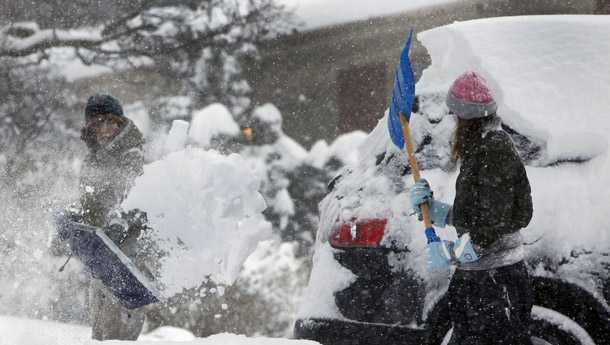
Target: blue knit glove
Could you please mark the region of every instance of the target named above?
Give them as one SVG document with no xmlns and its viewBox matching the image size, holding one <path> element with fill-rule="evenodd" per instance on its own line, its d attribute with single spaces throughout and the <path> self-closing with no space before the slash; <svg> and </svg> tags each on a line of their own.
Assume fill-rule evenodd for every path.
<svg viewBox="0 0 610 345">
<path fill-rule="evenodd" d="M 444 240 L 439 242 L 432 242 L 427 244 L 424 251 L 428 254 L 426 260 L 430 269 L 440 269 L 449 267 L 452 263 L 452 254 L 454 245 L 455 244 L 451 241 Z"/>
<path fill-rule="evenodd" d="M 428 208 L 431 220 L 433 224 L 441 228 L 445 226 L 447 217 L 452 207 L 452 205 L 438 201 L 433 198 L 433 193 L 428 183 L 425 179 L 421 179 L 420 181 L 414 184 L 410 191 L 410 197 L 411 207 L 418 216 L 420 220 L 423 218 L 419 204 L 428 203 Z"/>
</svg>

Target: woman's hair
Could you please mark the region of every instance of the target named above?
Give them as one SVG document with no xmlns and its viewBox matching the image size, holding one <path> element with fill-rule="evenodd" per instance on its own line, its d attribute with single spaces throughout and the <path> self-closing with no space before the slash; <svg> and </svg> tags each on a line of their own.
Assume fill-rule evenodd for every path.
<svg viewBox="0 0 610 345">
<path fill-rule="evenodd" d="M 452 139 L 452 144 L 451 159 L 454 166 L 457 166 L 459 162 L 463 160 L 468 152 L 468 143 L 474 139 L 476 135 L 481 135 L 483 131 L 489 124 L 497 119 L 497 115 L 493 114 L 484 117 L 471 119 L 464 119 L 458 116 L 457 126 Z"/>
</svg>

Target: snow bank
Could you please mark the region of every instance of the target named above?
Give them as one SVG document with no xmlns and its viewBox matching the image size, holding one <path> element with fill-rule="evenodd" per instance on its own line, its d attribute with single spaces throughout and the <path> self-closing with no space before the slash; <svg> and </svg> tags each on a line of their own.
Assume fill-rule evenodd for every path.
<svg viewBox="0 0 610 345">
<path fill-rule="evenodd" d="M 204 108 L 198 111 L 194 112 L 191 123 L 191 127 L 188 136 L 195 142 L 204 147 L 208 146 L 213 136 L 225 134 L 228 135 L 236 135 L 239 131 L 239 127 L 233 119 L 233 117 L 229 110 L 223 105 L 219 103 L 215 103 Z"/>
<path fill-rule="evenodd" d="M 269 237 L 271 233 L 271 226 L 261 214 L 267 206 L 258 191 L 260 181 L 247 167 L 242 157 L 237 154 L 224 156 L 214 151 L 206 151 L 191 147 L 186 149 L 171 153 L 164 158 L 144 167 L 144 174 L 137 179 L 129 195 L 121 206 L 127 210 L 137 208 L 147 213 L 149 226 L 154 230 L 148 235 L 158 246 L 159 251 L 169 253 L 161 258 L 160 281 L 165 296 L 169 297 L 185 288 L 197 287 L 209 277 L 215 283 L 229 285 L 233 283 L 243 263 L 256 247 L 257 243 Z"/>
<path fill-rule="evenodd" d="M 278 338 L 250 338 L 245 336 L 225 333 L 213 335 L 207 338 L 196 338 L 189 332 L 183 329 L 171 327 L 162 327 L 139 337 L 138 341 L 124 341 L 110 340 L 102 342 L 90 340 L 91 332 L 88 327 L 65 324 L 47 321 L 0 316 L 0 345 L 23 345 L 27 344 L 48 345 L 63 345 L 67 344 L 78 345 L 91 345 L 96 344 L 119 345 L 137 344 L 142 345 L 235 345 L 314 345 L 320 343 L 304 340 L 293 340 Z"/>
<path fill-rule="evenodd" d="M 91 338 L 91 332 L 90 327 L 65 324 L 56 322 L 4 316 L 0 316 L 0 344 L 5 345 L 20 345 L 29 344 L 52 345 L 77 344 L 83 344 L 85 340 Z"/>
</svg>

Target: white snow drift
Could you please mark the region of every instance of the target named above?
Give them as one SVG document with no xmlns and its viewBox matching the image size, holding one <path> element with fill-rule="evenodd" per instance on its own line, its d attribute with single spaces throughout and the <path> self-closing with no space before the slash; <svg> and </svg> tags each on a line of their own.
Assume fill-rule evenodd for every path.
<svg viewBox="0 0 610 345">
<path fill-rule="evenodd" d="M 197 148 L 189 147 L 183 150 L 170 153 L 165 158 L 144 167 L 144 174 L 137 179 L 128 197 L 122 204 L 123 209 L 139 209 L 146 212 L 151 230 L 146 236 L 152 238 L 157 245 L 160 253 L 164 253 L 160 261 L 159 281 L 164 294 L 169 297 L 185 289 L 197 287 L 209 277 L 217 284 L 232 285 L 243 263 L 254 250 L 258 242 L 267 239 L 271 233 L 271 227 L 262 214 L 266 207 L 265 202 L 258 191 L 260 181 L 246 165 L 242 157 L 236 154 L 224 156 L 212 150 L 207 151 Z M 172 136 L 172 142 L 185 142 Z M 181 133 L 187 134 L 183 127 Z"/>
</svg>

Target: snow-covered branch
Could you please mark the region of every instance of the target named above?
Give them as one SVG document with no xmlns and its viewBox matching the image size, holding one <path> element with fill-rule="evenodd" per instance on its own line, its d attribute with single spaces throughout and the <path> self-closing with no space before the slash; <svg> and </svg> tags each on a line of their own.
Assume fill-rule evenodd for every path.
<svg viewBox="0 0 610 345">
<path fill-rule="evenodd" d="M 0 39 L 2 43 L 0 47 L 0 57 L 25 57 L 45 50 L 54 47 L 71 47 L 78 48 L 95 49 L 104 41 L 99 30 L 70 30 L 48 29 L 40 30 L 36 24 L 32 23 L 20 23 L 7 26 L 0 30 Z"/>
<path fill-rule="evenodd" d="M 78 8 L 83 19 L 78 20 L 56 21 L 53 13 L 42 12 L 33 19 L 23 17 L 23 21 L 0 25 L 0 73 L 5 71 L 6 79 L 5 85 L 17 83 L 3 98 L 0 92 L 0 109 L 11 122 L 0 122 L 0 130 L 4 127 L 14 130 L 7 135 L 0 134 L 0 138 L 28 138 L 23 135 L 24 128 L 39 128 L 31 125 L 33 111 L 41 124 L 47 122 L 50 116 L 39 108 L 23 107 L 25 98 L 37 96 L 28 94 L 28 89 L 41 90 L 27 85 L 22 81 L 33 80 L 41 73 L 47 73 L 45 60 L 52 60 L 53 54 L 66 48 L 74 52 L 74 56 L 85 64 L 105 64 L 111 66 L 128 66 L 135 61 L 146 61 L 146 65 L 173 73 L 174 77 L 183 83 L 182 92 L 194 98 L 195 103 L 201 106 L 215 102 L 226 104 L 237 117 L 249 106 L 248 95 L 251 90 L 241 74 L 241 62 L 257 59 L 256 43 L 262 38 L 285 28 L 290 16 L 272 0 L 140 0 L 131 6 L 91 21 L 96 15 L 88 12 L 86 7 Z M 30 127 L 17 125 L 17 120 L 22 120 Z M 44 104 L 49 102 L 42 98 L 36 100 Z"/>
</svg>

